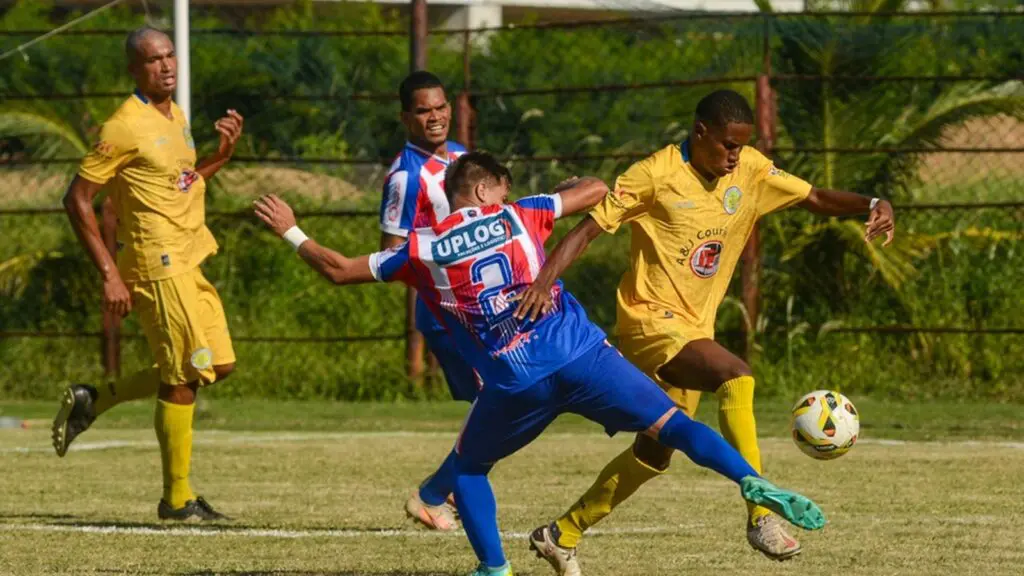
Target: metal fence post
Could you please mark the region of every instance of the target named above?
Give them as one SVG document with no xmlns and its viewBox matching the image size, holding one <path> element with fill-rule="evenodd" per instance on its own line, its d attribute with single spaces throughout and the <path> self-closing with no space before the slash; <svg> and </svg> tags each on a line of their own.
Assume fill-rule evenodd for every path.
<svg viewBox="0 0 1024 576">
<path fill-rule="evenodd" d="M 103 313 L 103 329 L 102 350 L 104 373 L 106 377 L 121 377 L 121 317 L 105 309 Z M 101 217 L 101 234 L 106 248 L 116 260 L 117 242 L 116 238 L 117 218 L 112 199 L 108 197 L 102 202 Z"/>
<path fill-rule="evenodd" d="M 458 129 L 458 139 L 469 151 L 475 147 L 474 136 L 474 115 L 470 99 L 471 73 L 471 36 L 468 29 L 463 33 L 463 83 L 462 90 L 457 99 L 457 106 L 456 110 Z"/>
<path fill-rule="evenodd" d="M 410 67 L 411 71 L 423 70 L 427 68 L 427 62 L 428 52 L 427 47 L 428 21 L 427 4 L 426 0 L 411 0 L 410 43 Z"/>
<path fill-rule="evenodd" d="M 423 388 L 425 342 L 423 336 L 416 328 L 415 316 L 416 304 L 416 291 L 410 287 L 407 291 L 406 306 L 406 353 L 407 375 L 419 388 Z M 426 0 L 411 0 L 410 5 L 411 10 L 410 31 L 410 72 L 426 69 L 427 61 L 427 5 Z"/>
<path fill-rule="evenodd" d="M 754 338 L 758 323 L 760 296 L 759 278 L 761 262 L 759 225 L 755 224 L 748 241 L 743 250 L 741 275 L 742 281 L 742 302 L 746 311 L 746 321 L 744 325 L 744 358 L 750 361 L 754 352 Z M 774 105 L 771 85 L 770 16 L 765 15 L 764 24 L 763 56 L 762 73 L 758 75 L 756 83 L 756 101 L 755 110 L 758 136 L 757 147 L 766 156 L 771 156 L 774 137 Z"/>
</svg>

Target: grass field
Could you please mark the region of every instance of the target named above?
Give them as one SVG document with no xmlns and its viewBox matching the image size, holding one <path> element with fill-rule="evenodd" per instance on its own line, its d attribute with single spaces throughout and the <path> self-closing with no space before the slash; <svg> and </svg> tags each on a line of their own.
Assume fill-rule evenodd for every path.
<svg viewBox="0 0 1024 576">
<path fill-rule="evenodd" d="M 458 404 L 314 404 L 216 401 L 203 404 L 198 418 L 193 473 L 198 491 L 237 520 L 219 526 L 167 525 L 155 521 L 160 471 L 155 439 L 149 425 L 153 408 L 145 403 L 122 407 L 97 424 L 64 460 L 54 457 L 48 443 L 48 419 L 55 405 L 42 403 L 0 403 L 0 414 L 28 418 L 28 429 L 0 429 L 0 574 L 328 575 L 462 574 L 473 568 L 472 550 L 461 534 L 439 535 L 417 530 L 401 513 L 405 496 L 449 449 L 465 407 Z M 647 485 L 581 545 L 580 556 L 585 575 L 682 574 L 1020 574 L 1024 563 L 1024 492 L 1019 477 L 1024 467 L 1024 432 L 1018 406 L 983 404 L 899 405 L 861 399 L 865 441 L 850 454 L 832 463 L 805 458 L 785 437 L 788 402 L 766 400 L 758 407 L 768 477 L 812 495 L 828 513 L 830 523 L 822 532 L 801 534 L 806 553 L 791 563 L 772 563 L 748 549 L 742 530 L 743 506 L 733 485 L 679 457 L 667 475 Z M 586 488 L 604 463 L 630 442 L 628 437 L 605 438 L 595 425 L 564 417 L 540 440 L 498 466 L 492 474 L 507 551 L 517 574 L 549 575 L 549 567 L 528 552 L 524 534 L 559 513 Z M 714 402 L 706 402 L 701 417 L 714 420 Z"/>
</svg>

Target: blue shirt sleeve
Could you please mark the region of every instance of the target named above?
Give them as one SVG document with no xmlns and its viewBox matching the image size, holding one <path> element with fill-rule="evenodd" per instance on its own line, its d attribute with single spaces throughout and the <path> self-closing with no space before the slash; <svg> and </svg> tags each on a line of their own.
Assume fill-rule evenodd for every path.
<svg viewBox="0 0 1024 576">
<path fill-rule="evenodd" d="M 381 282 L 400 282 L 410 285 L 414 285 L 414 275 L 410 260 L 409 242 L 407 241 L 401 244 L 391 248 L 371 254 L 369 260 L 369 267 L 374 278 Z"/>
<path fill-rule="evenodd" d="M 512 205 L 530 232 L 538 236 L 542 242 L 549 237 L 553 230 L 555 220 L 561 216 L 561 198 L 558 194 L 538 195 L 523 198 Z"/>
</svg>

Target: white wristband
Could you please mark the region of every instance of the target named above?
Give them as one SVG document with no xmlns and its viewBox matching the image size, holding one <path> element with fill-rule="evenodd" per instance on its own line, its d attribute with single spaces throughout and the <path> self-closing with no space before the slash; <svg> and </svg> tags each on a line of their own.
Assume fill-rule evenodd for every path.
<svg viewBox="0 0 1024 576">
<path fill-rule="evenodd" d="M 880 200 L 880 198 L 876 197 L 875 197 L 871 199 L 869 206 L 869 211 L 873 211 Z"/>
<path fill-rule="evenodd" d="M 297 252 L 302 243 L 308 240 L 308 236 L 296 225 L 288 229 L 282 236 L 282 238 L 291 244 Z"/>
</svg>

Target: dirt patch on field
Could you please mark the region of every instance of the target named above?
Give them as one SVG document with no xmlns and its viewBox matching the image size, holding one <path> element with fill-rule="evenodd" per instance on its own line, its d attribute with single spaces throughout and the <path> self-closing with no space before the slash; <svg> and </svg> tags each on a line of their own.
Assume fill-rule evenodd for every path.
<svg viewBox="0 0 1024 576">
<path fill-rule="evenodd" d="M 922 180 L 927 184 L 950 185 L 990 179 L 1014 179 L 1024 177 L 1024 152 L 943 152 L 925 154 L 921 172 Z M 976 119 L 948 129 L 942 143 L 944 148 L 975 149 L 1024 148 L 1024 121 L 1001 115 L 996 117 Z"/>
<path fill-rule="evenodd" d="M 0 206 L 23 205 L 40 206 L 57 206 L 72 177 L 72 173 L 67 173 L 34 169 L 24 169 L 0 168 Z"/>
<path fill-rule="evenodd" d="M 247 167 L 226 169 L 216 177 L 217 184 L 231 194 L 243 197 L 252 197 L 269 193 L 300 195 L 325 202 L 356 199 L 364 194 L 361 189 L 345 180 L 334 176 L 297 169 L 281 167 Z"/>
</svg>

